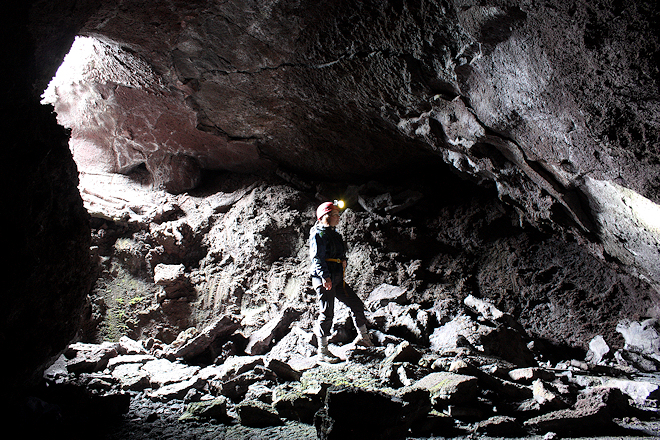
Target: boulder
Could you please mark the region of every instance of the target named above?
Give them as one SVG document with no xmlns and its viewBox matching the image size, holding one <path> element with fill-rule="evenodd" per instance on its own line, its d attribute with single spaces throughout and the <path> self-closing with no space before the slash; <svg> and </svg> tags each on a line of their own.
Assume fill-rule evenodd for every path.
<svg viewBox="0 0 660 440">
<path fill-rule="evenodd" d="M 245 394 L 242 400 L 258 400 L 267 404 L 272 404 L 274 382 L 269 380 L 262 380 L 249 385 Z"/>
<path fill-rule="evenodd" d="M 240 327 L 240 319 L 232 315 L 223 315 L 215 320 L 196 335 L 190 339 L 180 347 L 169 347 L 165 355 L 172 358 L 178 358 L 191 359 L 205 351 L 217 338 L 227 337 Z"/>
<path fill-rule="evenodd" d="M 186 380 L 173 383 L 161 387 L 153 391 L 147 392 L 147 396 L 153 400 L 162 401 L 169 401 L 174 399 L 181 400 L 193 389 L 200 389 L 205 385 L 205 381 L 196 376 Z"/>
<path fill-rule="evenodd" d="M 489 436 L 502 437 L 521 437 L 525 432 L 520 422 L 518 422 L 515 418 L 508 416 L 495 416 L 476 423 L 475 432 Z"/>
<path fill-rule="evenodd" d="M 328 390 L 324 407 L 317 412 L 314 422 L 319 440 L 374 439 L 404 438 L 413 423 L 428 412 L 428 407 L 424 408 L 423 415 L 419 412 L 420 399 L 413 403 L 408 403 L 398 398 L 378 392 L 355 388 L 337 388 Z"/>
<path fill-rule="evenodd" d="M 546 410 L 550 409 L 554 410 L 567 408 L 569 406 L 552 388 L 549 384 L 545 383 L 539 378 L 532 383 L 533 398 L 538 402 L 541 407 Z"/>
<path fill-rule="evenodd" d="M 298 371 L 303 371 L 316 366 L 316 356 L 317 349 L 312 343 L 315 339 L 315 335 L 296 326 L 294 326 L 291 331 L 278 341 L 271 349 L 267 355 L 267 359 L 276 359 L 280 361 L 285 362 L 294 369 Z"/>
<path fill-rule="evenodd" d="M 302 388 L 285 384 L 275 388 L 273 395 L 272 404 L 280 415 L 286 419 L 298 421 L 303 423 L 312 424 L 314 421 L 314 416 L 318 410 L 324 406 L 324 402 L 321 393 L 302 392 Z"/>
<path fill-rule="evenodd" d="M 600 364 L 604 358 L 610 351 L 609 347 L 602 336 L 596 335 L 589 343 L 589 349 L 586 356 L 586 361 L 593 364 Z"/>
<path fill-rule="evenodd" d="M 120 386 L 122 390 L 141 391 L 151 386 L 150 376 L 146 371 L 142 369 L 140 363 L 126 363 L 122 364 L 119 364 L 114 367 L 112 371 L 112 376 L 120 382 Z"/>
<path fill-rule="evenodd" d="M 603 381 L 603 387 L 609 387 L 618 389 L 624 393 L 629 397 L 637 404 L 643 406 L 651 401 L 657 401 L 660 397 L 660 380 L 649 378 L 640 378 L 636 380 L 617 378 L 610 378 L 610 379 Z"/>
<path fill-rule="evenodd" d="M 288 364 L 277 359 L 270 359 L 265 367 L 274 372 L 278 378 L 287 381 L 299 381 L 301 377 L 301 372 L 294 369 Z"/>
<path fill-rule="evenodd" d="M 106 367 L 110 359 L 118 355 L 119 344 L 115 343 L 105 342 L 101 344 L 76 343 L 69 345 L 63 354 L 67 359 L 67 371 L 74 373 L 100 371 Z"/>
<path fill-rule="evenodd" d="M 379 309 L 387 306 L 391 301 L 399 304 L 404 304 L 406 300 L 406 296 L 407 290 L 398 286 L 386 284 L 381 284 L 371 292 L 365 302 L 365 309 L 371 312 L 375 312 Z"/>
<path fill-rule="evenodd" d="M 218 394 L 221 394 L 231 399 L 232 401 L 237 402 L 244 398 L 250 385 L 267 380 L 275 383 L 276 377 L 273 372 L 260 366 L 257 366 L 253 369 L 223 381 L 219 380 L 213 380 L 209 381 L 209 387 Z"/>
<path fill-rule="evenodd" d="M 230 356 L 221 366 L 209 367 L 205 370 L 209 372 L 209 377 L 221 381 L 226 381 L 251 370 L 258 366 L 264 366 L 264 356 Z M 214 374 L 210 374 L 212 370 Z"/>
<path fill-rule="evenodd" d="M 246 400 L 236 406 L 236 410 L 238 417 L 240 423 L 245 426 L 260 428 L 262 427 L 283 425 L 283 422 L 275 409 L 271 406 L 257 400 Z"/>
<path fill-rule="evenodd" d="M 190 296 L 194 295 L 194 290 L 190 281 L 185 271 L 185 267 L 183 264 L 171 265 L 160 263 L 154 268 L 154 283 L 163 287 L 164 293 L 162 296 L 158 296 L 160 301 L 167 299 L 173 299 Z"/>
<path fill-rule="evenodd" d="M 520 368 L 509 371 L 508 375 L 511 380 L 518 382 L 529 384 L 537 379 L 541 379 L 547 381 L 551 381 L 555 379 L 555 374 L 551 372 L 538 367 L 528 367 L 526 368 Z"/>
<path fill-rule="evenodd" d="M 178 421 L 191 421 L 202 422 L 211 419 L 219 421 L 225 421 L 229 419 L 227 412 L 227 399 L 223 396 L 219 396 L 212 400 L 208 400 L 189 403 L 186 407 L 184 413 L 179 417 Z"/>
<path fill-rule="evenodd" d="M 401 305 L 390 301 L 387 305 L 378 309 L 373 313 L 369 317 L 380 331 L 401 337 L 412 342 L 425 344 L 429 337 L 430 321 L 430 314 L 426 310 L 422 310 L 419 304 L 415 304 Z"/>
<path fill-rule="evenodd" d="M 473 403 L 476 399 L 478 390 L 476 377 L 446 372 L 435 372 L 427 375 L 410 386 L 400 389 L 398 394 L 407 400 L 404 396 L 412 392 L 419 390 L 427 392 L 435 408 L 441 408 L 451 404 L 458 405 Z"/>
<path fill-rule="evenodd" d="M 119 345 L 118 350 L 119 354 L 124 355 L 146 355 L 147 351 L 142 344 L 142 343 L 129 338 L 126 336 L 122 336 L 119 341 Z"/>
<path fill-rule="evenodd" d="M 170 361 L 166 359 L 158 359 L 147 362 L 140 368 L 148 374 L 151 384 L 155 388 L 157 388 L 184 381 L 192 379 L 198 372 L 201 368 L 194 366 L 188 366 L 184 364 Z"/>
<path fill-rule="evenodd" d="M 617 426 L 612 420 L 614 416 L 623 417 L 630 413 L 630 407 L 622 392 L 615 388 L 598 387 L 585 390 L 578 398 L 574 408 L 555 411 L 524 421 L 525 428 L 534 433 L 554 432 L 561 435 L 589 435 L 610 434 Z"/>
<path fill-rule="evenodd" d="M 625 341 L 624 349 L 652 357 L 660 362 L 660 333 L 658 329 L 659 325 L 657 319 L 649 319 L 641 322 L 636 322 L 628 320 L 623 320 L 618 323 L 616 330 L 621 333 Z"/>
<path fill-rule="evenodd" d="M 499 357 L 521 367 L 537 366 L 533 354 L 527 346 L 523 336 L 517 331 L 505 325 L 501 324 L 494 327 L 477 322 L 465 314 L 461 314 L 440 327 L 436 328 L 430 338 L 431 349 L 438 352 L 463 346 L 467 346 L 480 351 L 487 355 Z"/>
<path fill-rule="evenodd" d="M 287 307 L 265 325 L 249 336 L 248 343 L 245 352 L 251 355 L 265 354 L 273 343 L 281 338 L 290 331 L 290 325 L 300 316 L 302 312 L 292 307 Z"/>
</svg>

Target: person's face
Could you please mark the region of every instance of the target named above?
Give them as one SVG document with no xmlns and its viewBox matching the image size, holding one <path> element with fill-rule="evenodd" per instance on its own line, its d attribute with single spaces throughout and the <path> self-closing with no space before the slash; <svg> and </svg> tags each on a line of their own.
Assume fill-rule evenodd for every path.
<svg viewBox="0 0 660 440">
<path fill-rule="evenodd" d="M 337 209 L 333 209 L 332 211 L 324 216 L 324 222 L 326 225 L 334 227 L 338 225 L 339 221 L 339 210 Z"/>
</svg>

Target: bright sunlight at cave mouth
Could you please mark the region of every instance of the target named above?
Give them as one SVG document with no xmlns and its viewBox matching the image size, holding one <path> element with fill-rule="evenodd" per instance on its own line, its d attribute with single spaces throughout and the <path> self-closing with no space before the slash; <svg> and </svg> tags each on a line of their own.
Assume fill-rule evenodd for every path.
<svg viewBox="0 0 660 440">
<path fill-rule="evenodd" d="M 115 42 L 84 36 L 77 36 L 55 75 L 42 95 L 42 104 L 53 106 L 59 124 L 71 130 L 69 147 L 79 172 L 79 190 L 86 209 L 94 216 L 124 219 L 137 217 L 159 204 L 154 198 L 163 197 L 124 174 L 134 168 L 135 164 L 125 164 L 115 155 L 116 145 L 109 141 L 117 138 L 121 129 L 116 120 L 122 110 L 108 90 L 121 86 L 133 89 L 157 89 L 161 83 L 148 64 Z"/>
<path fill-rule="evenodd" d="M 100 52 L 95 48 L 100 42 L 94 38 L 82 36 L 76 36 L 69 52 L 65 57 L 61 65 L 52 79 L 47 88 L 42 95 L 42 104 L 55 104 L 58 98 L 58 88 L 77 82 L 84 78 L 86 69 L 94 69 L 93 57 Z"/>
</svg>

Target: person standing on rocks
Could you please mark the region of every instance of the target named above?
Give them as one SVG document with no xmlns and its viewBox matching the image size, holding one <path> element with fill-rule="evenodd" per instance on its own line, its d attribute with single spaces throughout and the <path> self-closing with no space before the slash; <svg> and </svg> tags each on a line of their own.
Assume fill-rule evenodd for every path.
<svg viewBox="0 0 660 440">
<path fill-rule="evenodd" d="M 335 363 L 341 361 L 328 348 L 328 337 L 331 330 L 334 314 L 334 304 L 335 298 L 348 306 L 352 313 L 354 323 L 358 331 L 358 335 L 354 342 L 356 345 L 373 346 L 366 326 L 367 322 L 364 311 L 364 305 L 353 289 L 344 281 L 344 272 L 347 264 L 346 253 L 346 247 L 340 234 L 336 231 L 336 227 L 339 223 L 339 208 L 335 203 L 325 202 L 316 209 L 317 222 L 310 230 L 309 246 L 311 262 L 311 271 L 312 285 L 317 294 L 319 306 L 319 314 L 317 322 L 318 352 L 320 359 L 326 362 Z"/>
</svg>

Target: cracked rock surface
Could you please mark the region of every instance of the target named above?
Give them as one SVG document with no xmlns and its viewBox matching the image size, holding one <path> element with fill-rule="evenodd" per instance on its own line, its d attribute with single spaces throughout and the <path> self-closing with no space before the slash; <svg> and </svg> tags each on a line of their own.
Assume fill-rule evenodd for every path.
<svg viewBox="0 0 660 440">
<path fill-rule="evenodd" d="M 515 207 L 523 220 L 541 228 L 561 228 L 586 238 L 596 254 L 621 260 L 640 276 L 660 285 L 660 238 L 657 225 L 658 207 L 646 214 L 644 201 L 660 202 L 660 180 L 657 34 L 653 31 L 659 8 L 648 2 L 551 2 L 536 6 L 523 1 L 479 3 L 459 1 L 273 2 L 233 0 L 210 4 L 205 1 L 164 3 L 143 0 L 124 3 L 105 2 L 87 12 L 79 32 L 101 40 L 87 40 L 95 55 L 71 77 L 54 86 L 46 101 L 54 103 L 60 124 L 73 129 L 71 144 L 79 165 L 124 174 L 145 166 L 154 185 L 177 193 L 197 187 L 204 169 L 263 172 L 275 168 L 336 179 L 391 173 L 437 155 L 466 176 L 497 186 L 499 197 Z M 48 31 L 46 15 L 35 32 Z M 622 224 L 636 232 L 621 232 Z"/>
</svg>

